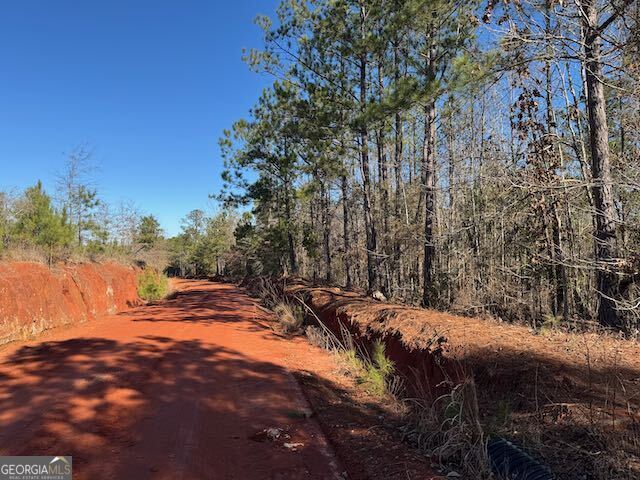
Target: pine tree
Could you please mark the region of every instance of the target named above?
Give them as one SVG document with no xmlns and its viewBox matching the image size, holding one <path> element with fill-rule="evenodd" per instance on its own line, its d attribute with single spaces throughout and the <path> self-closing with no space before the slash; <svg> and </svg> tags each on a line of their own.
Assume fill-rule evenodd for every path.
<svg viewBox="0 0 640 480">
<path fill-rule="evenodd" d="M 140 244 L 142 249 L 149 250 L 155 246 L 162 237 L 162 232 L 158 220 L 152 215 L 148 215 L 141 218 L 137 229 L 136 237 L 136 241 Z"/>
<path fill-rule="evenodd" d="M 66 213 L 58 214 L 51 205 L 51 199 L 43 190 L 42 184 L 39 180 L 36 185 L 27 189 L 24 194 L 13 230 L 15 235 L 25 243 L 45 247 L 48 254 L 49 262 L 53 261 L 56 249 L 70 245 L 73 235 L 72 230 L 67 220 Z"/>
</svg>

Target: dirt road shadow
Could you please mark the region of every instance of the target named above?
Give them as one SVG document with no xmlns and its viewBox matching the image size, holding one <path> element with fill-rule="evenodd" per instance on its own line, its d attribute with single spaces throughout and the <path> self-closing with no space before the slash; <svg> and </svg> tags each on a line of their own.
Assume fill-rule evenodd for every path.
<svg viewBox="0 0 640 480">
<path fill-rule="evenodd" d="M 273 471 L 281 470 L 284 478 L 325 478 L 312 472 L 326 471 L 318 466 L 319 458 L 316 447 L 306 435 L 308 419 L 293 417 L 291 377 L 279 366 L 268 362 L 259 362 L 236 351 L 195 340 L 177 340 L 166 336 L 146 335 L 128 343 L 106 338 L 80 338 L 45 342 L 33 347 L 23 346 L 0 364 L 0 374 L 4 379 L 0 387 L 0 453 L 4 455 L 73 455 L 75 479 L 120 478 L 238 478 L 257 479 L 272 478 Z M 257 432 L 270 427 L 282 428 L 283 436 L 280 440 L 257 442 L 250 439 Z M 298 444 L 293 452 L 284 446 L 285 442 Z"/>
</svg>

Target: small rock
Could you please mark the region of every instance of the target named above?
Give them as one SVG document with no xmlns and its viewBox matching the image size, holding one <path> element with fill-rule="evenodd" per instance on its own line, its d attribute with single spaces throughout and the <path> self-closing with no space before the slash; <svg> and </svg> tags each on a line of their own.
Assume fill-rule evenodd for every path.
<svg viewBox="0 0 640 480">
<path fill-rule="evenodd" d="M 250 437 L 249 438 L 254 441 L 262 442 L 267 441 L 274 441 L 280 438 L 284 433 L 283 429 L 275 427 L 271 427 L 261 430 L 263 431 L 258 432 Z"/>
<path fill-rule="evenodd" d="M 283 446 L 288 449 L 292 451 L 298 451 L 296 450 L 300 447 L 302 447 L 305 445 L 302 443 L 284 443 Z"/>
<path fill-rule="evenodd" d="M 457 472 L 453 471 L 451 472 L 450 472 L 446 475 L 448 479 L 449 478 L 458 478 L 462 476 Z"/>
<path fill-rule="evenodd" d="M 278 428 L 272 428 L 274 427 L 266 429 L 266 433 L 268 437 L 272 440 L 276 440 L 277 439 L 282 435 L 283 431 L 282 429 Z"/>
<path fill-rule="evenodd" d="M 379 301 L 385 301 L 387 300 L 384 294 L 381 292 L 377 290 L 372 293 L 372 298 Z"/>
</svg>

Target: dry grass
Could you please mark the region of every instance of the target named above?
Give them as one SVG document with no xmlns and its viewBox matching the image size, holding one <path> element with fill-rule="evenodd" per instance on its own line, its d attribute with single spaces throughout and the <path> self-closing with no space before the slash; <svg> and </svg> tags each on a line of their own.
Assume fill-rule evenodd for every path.
<svg viewBox="0 0 640 480">
<path fill-rule="evenodd" d="M 448 377 L 440 387 L 448 392 L 433 399 L 431 391 L 426 385 L 420 389 L 422 393 L 415 398 L 406 400 L 411 406 L 411 423 L 407 426 L 406 435 L 429 455 L 452 471 L 463 474 L 464 478 L 483 479 L 493 478 L 487 451 L 487 439 L 480 418 L 476 385 L 471 376 L 459 375 L 463 379 L 455 381 Z"/>
<path fill-rule="evenodd" d="M 273 311 L 278 321 L 282 333 L 289 334 L 301 333 L 304 325 L 304 314 L 300 309 L 285 302 L 277 303 L 273 308 Z"/>
<path fill-rule="evenodd" d="M 27 262 L 35 262 L 44 264 L 48 264 L 49 260 L 49 256 L 45 254 L 43 250 L 40 248 L 25 246 L 12 246 L 10 249 L 2 250 L 0 259 L 4 261 Z"/>
<path fill-rule="evenodd" d="M 325 331 L 319 327 L 314 325 L 310 325 L 305 328 L 305 334 L 309 343 L 318 347 L 328 350 L 332 350 L 335 348 L 331 336 L 327 335 Z"/>
<path fill-rule="evenodd" d="M 281 303 L 283 297 L 277 286 L 275 281 L 270 277 L 254 277 L 241 283 L 241 285 L 253 295 L 259 297 L 266 308 L 273 309 L 277 304 Z"/>
<path fill-rule="evenodd" d="M 490 409 L 490 400 L 486 394 L 481 402 L 487 414 L 485 420 L 497 434 L 512 438 L 548 462 L 559 477 L 568 479 L 619 480 L 640 478 L 640 418 L 638 412 L 640 377 L 637 369 L 629 369 L 624 348 L 619 348 L 620 341 L 608 335 L 583 334 L 571 335 L 550 331 L 544 336 L 553 342 L 563 337 L 566 352 L 577 360 L 561 369 L 554 369 L 542 362 L 537 364 L 529 378 L 530 386 L 515 382 L 517 388 L 512 395 L 504 394 L 499 409 Z M 527 401 L 517 400 L 515 393 L 528 392 Z M 482 384 L 489 386 L 485 377 Z"/>
</svg>

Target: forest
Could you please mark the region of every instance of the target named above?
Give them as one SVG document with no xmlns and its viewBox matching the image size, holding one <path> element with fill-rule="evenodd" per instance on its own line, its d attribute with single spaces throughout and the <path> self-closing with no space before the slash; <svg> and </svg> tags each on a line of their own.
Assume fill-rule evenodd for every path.
<svg viewBox="0 0 640 480">
<path fill-rule="evenodd" d="M 389 298 L 467 315 L 483 314 L 537 326 L 562 324 L 572 328 L 599 327 L 634 334 L 640 325 L 640 47 L 640 3 L 632 0 L 432 0 L 283 0 L 274 19 L 259 15 L 255 21 L 264 31 L 263 47 L 246 51 L 244 58 L 252 69 L 273 78 L 245 119 L 235 122 L 219 141 L 225 165 L 223 190 L 216 195 L 228 206 L 247 212 L 238 221 L 226 273 L 299 275 L 321 282 L 382 293 Z"/>
</svg>

